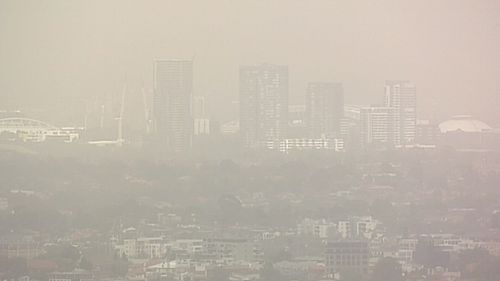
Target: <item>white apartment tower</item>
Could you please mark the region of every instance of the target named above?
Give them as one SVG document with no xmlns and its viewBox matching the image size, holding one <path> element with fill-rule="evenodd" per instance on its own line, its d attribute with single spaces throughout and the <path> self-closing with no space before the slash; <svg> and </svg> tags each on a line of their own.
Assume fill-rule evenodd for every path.
<svg viewBox="0 0 500 281">
<path fill-rule="evenodd" d="M 386 106 L 394 108 L 398 119 L 397 123 L 399 136 L 399 140 L 401 145 L 413 143 L 415 141 L 416 133 L 417 114 L 416 103 L 416 88 L 410 81 L 387 81 L 385 86 L 386 100 Z"/>
<path fill-rule="evenodd" d="M 240 67 L 239 88 L 240 86 L 240 130 L 244 145 L 250 147 L 261 146 L 270 141 L 276 141 L 285 137 L 287 125 L 288 103 L 288 67 L 279 65 L 263 64 L 252 66 L 244 66 Z"/>
</svg>

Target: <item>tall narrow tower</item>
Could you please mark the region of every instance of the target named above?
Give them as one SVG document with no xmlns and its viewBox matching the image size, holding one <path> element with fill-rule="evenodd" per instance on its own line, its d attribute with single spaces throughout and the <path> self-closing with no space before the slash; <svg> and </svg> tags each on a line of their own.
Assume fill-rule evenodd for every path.
<svg viewBox="0 0 500 281">
<path fill-rule="evenodd" d="M 156 130 L 159 140 L 166 145 L 173 151 L 178 152 L 182 152 L 187 150 L 191 147 L 192 139 L 192 118 L 191 111 L 193 84 L 193 62 L 190 60 L 156 60 L 154 66 L 154 116 L 156 124 Z"/>
<path fill-rule="evenodd" d="M 240 129 L 245 146 L 258 146 L 270 141 L 275 141 L 283 138 L 286 134 L 288 107 L 288 67 L 279 65 L 263 64 L 252 66 L 240 66 Z"/>
<path fill-rule="evenodd" d="M 410 81 L 387 81 L 385 86 L 386 90 L 386 106 L 394 108 L 396 113 L 397 121 L 397 130 L 399 133 L 399 140 L 401 145 L 412 143 L 415 141 L 416 133 L 417 112 L 416 88 Z"/>
</svg>

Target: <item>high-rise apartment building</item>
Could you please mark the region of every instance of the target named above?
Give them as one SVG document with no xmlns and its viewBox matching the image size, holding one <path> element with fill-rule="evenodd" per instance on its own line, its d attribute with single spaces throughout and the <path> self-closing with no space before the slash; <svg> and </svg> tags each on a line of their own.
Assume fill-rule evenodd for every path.
<svg viewBox="0 0 500 281">
<path fill-rule="evenodd" d="M 321 137 L 339 137 L 341 132 L 341 124 L 344 113 L 344 97 L 342 83 L 314 82 L 316 83 L 309 83 L 307 91 L 306 102 L 307 125 L 309 130 L 310 137 L 316 138 Z"/>
<path fill-rule="evenodd" d="M 171 151 L 180 152 L 188 150 L 191 146 L 192 141 L 193 123 L 191 112 L 193 84 L 193 62 L 190 60 L 156 60 L 154 66 L 154 114 L 157 134 L 160 142 L 166 144 Z"/>
<path fill-rule="evenodd" d="M 405 144 L 414 143 L 416 136 L 417 112 L 416 105 L 416 88 L 410 81 L 387 81 L 385 86 L 386 98 L 386 106 L 394 108 L 398 119 L 397 124 L 400 144 L 404 145 Z"/>
<path fill-rule="evenodd" d="M 240 130 L 243 139 L 243 143 L 247 146 L 260 146 L 270 141 L 274 141 L 282 139 L 286 135 L 288 107 L 288 67 L 279 65 L 262 64 L 253 66 L 244 66 L 240 67 Z"/>
</svg>

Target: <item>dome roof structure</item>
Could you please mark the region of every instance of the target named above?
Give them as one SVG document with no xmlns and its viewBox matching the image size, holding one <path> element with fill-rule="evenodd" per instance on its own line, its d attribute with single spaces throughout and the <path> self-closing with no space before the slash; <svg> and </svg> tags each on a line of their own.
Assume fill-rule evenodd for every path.
<svg viewBox="0 0 500 281">
<path fill-rule="evenodd" d="M 451 119 L 443 122 L 439 124 L 439 128 L 442 133 L 457 132 L 476 133 L 493 130 L 490 126 L 483 122 L 475 119 L 468 115 L 458 115 L 460 116 L 455 116 Z"/>
</svg>

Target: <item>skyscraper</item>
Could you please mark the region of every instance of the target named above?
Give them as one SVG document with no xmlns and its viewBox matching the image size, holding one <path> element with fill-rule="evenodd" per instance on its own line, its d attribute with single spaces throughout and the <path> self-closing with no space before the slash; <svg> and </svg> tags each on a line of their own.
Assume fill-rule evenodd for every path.
<svg viewBox="0 0 500 281">
<path fill-rule="evenodd" d="M 270 141 L 275 141 L 284 137 L 286 133 L 288 108 L 288 67 L 284 66 L 267 64 L 252 66 L 240 66 L 240 131 L 242 135 L 245 146 L 258 146 Z"/>
<path fill-rule="evenodd" d="M 193 62 L 190 60 L 156 60 L 154 66 L 154 85 L 155 89 L 154 104 L 154 114 L 156 125 L 157 134 L 161 142 L 166 144 L 170 150 L 177 152 L 187 151 L 191 146 L 192 140 L 193 123 L 191 113 L 193 81 Z"/>
<path fill-rule="evenodd" d="M 314 138 L 323 137 L 340 137 L 341 121 L 344 115 L 344 97 L 342 83 L 315 82 L 308 85 L 306 100 L 307 124 L 309 131 L 310 137 Z"/>
<path fill-rule="evenodd" d="M 416 89 L 414 85 L 408 81 L 387 81 L 385 86 L 386 90 L 386 106 L 394 108 L 398 119 L 397 123 L 399 135 L 399 140 L 401 145 L 412 143 L 415 141 L 416 133 L 416 126 L 417 120 L 416 111 Z"/>
</svg>

